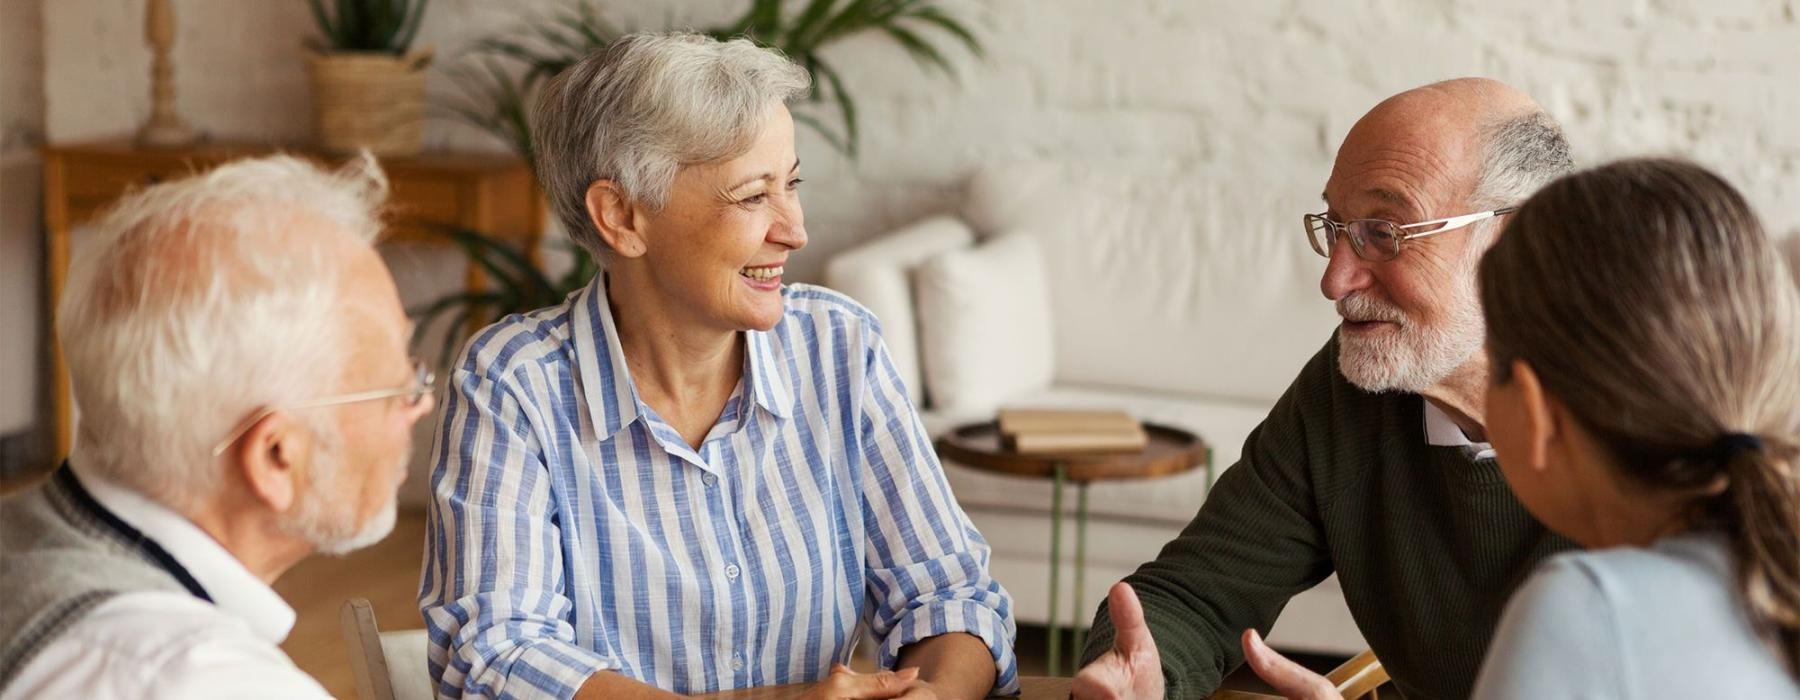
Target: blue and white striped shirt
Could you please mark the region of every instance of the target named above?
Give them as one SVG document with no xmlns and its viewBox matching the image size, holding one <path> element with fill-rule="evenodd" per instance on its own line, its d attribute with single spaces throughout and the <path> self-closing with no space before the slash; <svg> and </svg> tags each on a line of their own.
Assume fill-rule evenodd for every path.
<svg viewBox="0 0 1800 700">
<path fill-rule="evenodd" d="M 637 397 L 600 279 L 558 306 L 504 319 L 473 338 L 453 371 L 436 443 L 421 605 L 430 636 L 429 665 L 441 697 L 570 697 L 592 673 L 607 669 L 682 694 L 819 680 L 850 655 L 860 621 L 880 640 L 879 663 L 891 668 L 901 647 L 932 636 L 964 631 L 985 641 L 997 666 L 997 692 L 1018 691 L 1011 598 L 987 572 L 990 549 L 955 501 L 868 310 L 838 293 L 802 284 L 783 289 L 787 312 L 771 332 L 746 332 L 746 374 L 698 451 Z"/>
</svg>

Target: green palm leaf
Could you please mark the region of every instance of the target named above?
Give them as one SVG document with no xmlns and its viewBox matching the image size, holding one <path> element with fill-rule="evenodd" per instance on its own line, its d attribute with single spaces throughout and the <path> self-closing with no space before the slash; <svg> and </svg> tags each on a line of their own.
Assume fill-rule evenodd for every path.
<svg viewBox="0 0 1800 700">
<path fill-rule="evenodd" d="M 385 52 L 399 55 L 406 54 L 415 38 L 430 0 L 336 0 L 328 14 L 323 0 L 308 0 L 311 14 L 323 38 L 319 45 L 320 50 Z"/>
<path fill-rule="evenodd" d="M 821 76 L 829 86 L 830 92 L 839 109 L 843 124 L 845 152 L 850 158 L 855 158 L 859 151 L 859 137 L 857 115 L 854 100 L 846 89 L 840 76 L 830 65 L 821 61 L 813 64 L 817 75 Z"/>
</svg>

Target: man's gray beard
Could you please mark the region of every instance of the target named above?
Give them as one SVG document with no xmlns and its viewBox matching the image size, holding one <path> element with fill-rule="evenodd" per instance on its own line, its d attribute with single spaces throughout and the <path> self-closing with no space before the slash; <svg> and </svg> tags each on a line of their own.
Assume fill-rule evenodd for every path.
<svg viewBox="0 0 1800 700">
<path fill-rule="evenodd" d="M 322 443 L 315 454 L 314 478 L 309 483 L 289 520 L 284 524 L 283 529 L 304 539 L 318 552 L 334 556 L 339 556 L 376 543 L 392 532 L 397 520 L 396 483 L 389 488 L 385 506 L 365 522 L 356 523 L 358 501 L 339 491 L 338 482 L 345 477 L 336 445 Z M 410 460 L 410 449 L 400 458 L 401 474 Z"/>
<path fill-rule="evenodd" d="M 1482 350 L 1485 330 L 1478 305 L 1470 289 L 1457 313 L 1441 327 L 1427 328 L 1416 325 L 1391 304 L 1368 297 L 1354 294 L 1339 300 L 1336 305 L 1339 315 L 1347 319 L 1390 321 L 1396 324 L 1395 332 L 1381 337 L 1355 337 L 1339 332 L 1339 369 L 1346 379 L 1365 391 L 1419 393 L 1443 381 Z"/>
</svg>

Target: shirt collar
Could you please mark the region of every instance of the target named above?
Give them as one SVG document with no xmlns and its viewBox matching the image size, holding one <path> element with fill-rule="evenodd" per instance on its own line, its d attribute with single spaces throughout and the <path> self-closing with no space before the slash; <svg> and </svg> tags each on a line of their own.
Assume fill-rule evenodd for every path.
<svg viewBox="0 0 1800 700">
<path fill-rule="evenodd" d="M 574 314 L 576 353 L 585 396 L 598 433 L 602 440 L 609 439 L 640 416 L 639 399 L 625 359 L 601 273 L 576 298 Z M 791 388 L 777 353 L 772 332 L 745 331 L 748 385 L 755 404 L 775 416 L 784 419 L 790 416 L 793 401 Z"/>
<path fill-rule="evenodd" d="M 638 418 L 638 398 L 626 364 L 605 290 L 604 273 L 596 276 L 576 297 L 573 313 L 577 363 L 587 404 L 600 440 L 607 440 Z"/>
<path fill-rule="evenodd" d="M 1421 397 L 1424 407 L 1424 426 L 1428 445 L 1436 446 L 1468 447 L 1477 459 L 1491 458 L 1495 455 L 1489 443 L 1478 443 L 1471 441 L 1449 415 L 1430 401 Z"/>
<path fill-rule="evenodd" d="M 191 521 L 173 510 L 134 491 L 118 486 L 84 471 L 73 464 L 69 467 L 81 485 L 100 505 L 162 547 L 200 584 L 218 608 L 245 621 L 255 635 L 279 645 L 292 629 L 296 616 L 294 610 L 267 584 L 247 569 L 242 562 Z"/>
<path fill-rule="evenodd" d="M 758 406 L 779 418 L 784 419 L 790 417 L 793 401 L 791 386 L 778 355 L 773 331 L 746 331 L 747 372 L 754 399 Z"/>
</svg>

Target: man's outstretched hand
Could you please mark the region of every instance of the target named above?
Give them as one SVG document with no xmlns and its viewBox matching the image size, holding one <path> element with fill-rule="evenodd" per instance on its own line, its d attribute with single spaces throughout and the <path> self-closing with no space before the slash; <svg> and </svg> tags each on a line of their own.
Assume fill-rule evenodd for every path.
<svg viewBox="0 0 1800 700">
<path fill-rule="evenodd" d="M 1119 582 L 1112 587 L 1108 595 L 1109 617 L 1116 632 L 1112 649 L 1081 670 L 1074 678 L 1071 685 L 1071 696 L 1081 700 L 1161 700 L 1164 696 L 1164 679 L 1158 651 L 1145 619 L 1141 603 L 1129 584 Z"/>
</svg>

